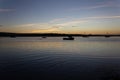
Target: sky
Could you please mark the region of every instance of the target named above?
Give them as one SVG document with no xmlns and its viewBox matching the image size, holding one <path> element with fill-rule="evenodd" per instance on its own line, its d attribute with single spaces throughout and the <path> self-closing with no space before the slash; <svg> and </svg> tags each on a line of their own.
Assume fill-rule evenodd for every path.
<svg viewBox="0 0 120 80">
<path fill-rule="evenodd" d="M 100 34 L 104 34 L 108 33 L 113 34 L 120 34 L 120 0 L 0 0 L 0 32 L 8 32 L 27 33 L 73 33 Z"/>
</svg>

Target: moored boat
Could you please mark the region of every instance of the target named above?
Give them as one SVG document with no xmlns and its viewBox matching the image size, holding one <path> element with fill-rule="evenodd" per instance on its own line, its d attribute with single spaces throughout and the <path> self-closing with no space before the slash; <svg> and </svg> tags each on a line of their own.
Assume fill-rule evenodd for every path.
<svg viewBox="0 0 120 80">
<path fill-rule="evenodd" d="M 63 38 L 63 40 L 74 40 L 74 38 L 73 37 L 69 37 L 67 38 Z"/>
</svg>

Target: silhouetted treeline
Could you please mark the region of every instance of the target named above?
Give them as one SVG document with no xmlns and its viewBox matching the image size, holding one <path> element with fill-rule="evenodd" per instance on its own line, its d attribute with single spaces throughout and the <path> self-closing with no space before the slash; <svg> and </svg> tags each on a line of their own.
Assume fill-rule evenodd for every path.
<svg viewBox="0 0 120 80">
<path fill-rule="evenodd" d="M 0 37 L 72 37 L 70 36 L 77 37 L 120 37 L 120 34 L 69 34 L 55 33 L 14 33 L 4 32 L 0 32 Z"/>
</svg>

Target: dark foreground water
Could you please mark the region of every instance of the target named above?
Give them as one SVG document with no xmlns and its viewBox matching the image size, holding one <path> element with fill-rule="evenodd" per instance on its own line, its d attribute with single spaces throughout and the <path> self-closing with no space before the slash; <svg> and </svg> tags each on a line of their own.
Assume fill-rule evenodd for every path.
<svg viewBox="0 0 120 80">
<path fill-rule="evenodd" d="M 32 80 L 81 80 L 120 80 L 120 38 L 76 38 L 76 40 L 72 41 L 63 41 L 62 38 L 48 38 L 44 39 L 35 37 L 36 38 L 0 38 L 0 80 L 6 80 L 4 79 L 13 80 Z"/>
</svg>

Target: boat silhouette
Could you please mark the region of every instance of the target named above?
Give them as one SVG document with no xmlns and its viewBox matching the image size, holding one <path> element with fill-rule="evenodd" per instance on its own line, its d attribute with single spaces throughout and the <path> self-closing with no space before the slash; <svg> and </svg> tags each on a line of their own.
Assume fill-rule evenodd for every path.
<svg viewBox="0 0 120 80">
<path fill-rule="evenodd" d="M 63 40 L 74 40 L 74 37 L 70 36 L 66 37 L 68 38 L 63 38 Z"/>
</svg>

